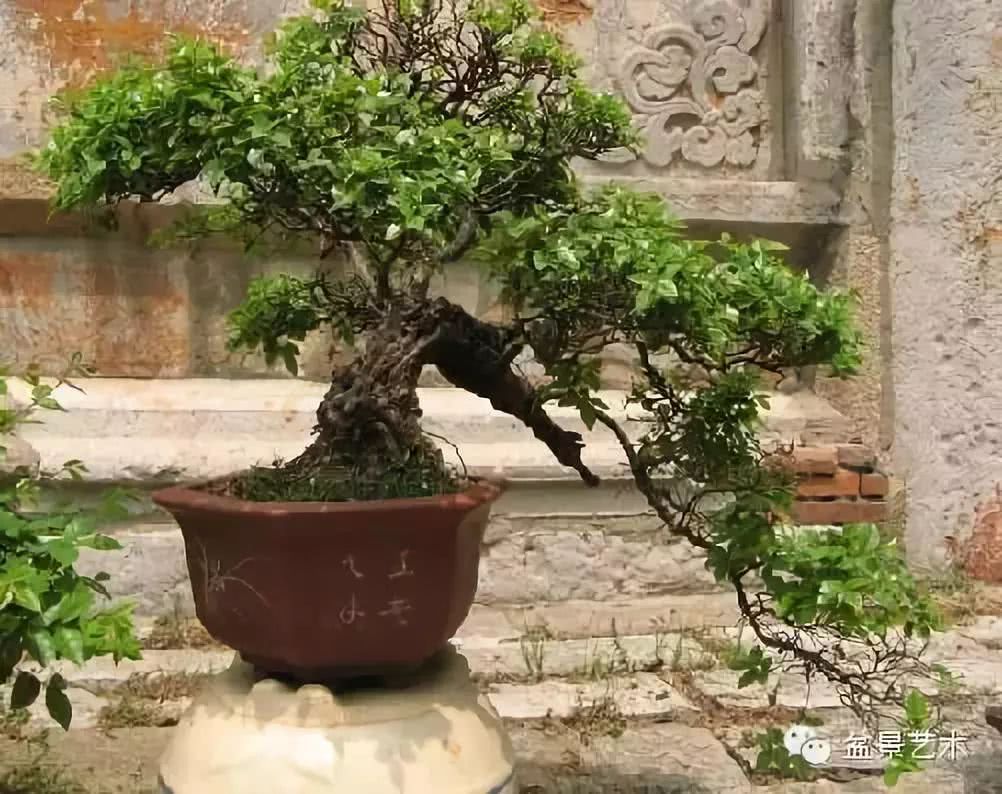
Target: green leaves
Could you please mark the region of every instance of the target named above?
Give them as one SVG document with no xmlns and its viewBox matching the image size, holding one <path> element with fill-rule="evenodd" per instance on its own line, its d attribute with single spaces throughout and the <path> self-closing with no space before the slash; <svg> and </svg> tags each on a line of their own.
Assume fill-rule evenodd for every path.
<svg viewBox="0 0 1002 794">
<path fill-rule="evenodd" d="M 896 786 L 903 774 L 919 771 L 923 768 L 924 753 L 928 752 L 926 745 L 933 741 L 930 729 L 932 724 L 932 713 L 928 699 L 921 691 L 912 689 L 904 699 L 904 717 L 898 721 L 899 731 L 904 741 L 900 751 L 891 756 L 884 773 L 884 782 L 891 787 Z M 921 740 L 924 734 L 930 741 Z"/>
<path fill-rule="evenodd" d="M 765 653 L 761 647 L 756 646 L 746 651 L 742 649 L 729 660 L 728 666 L 733 670 L 742 672 L 738 682 L 738 687 L 743 688 L 755 684 L 766 684 L 773 667 L 772 659 Z"/>
<path fill-rule="evenodd" d="M 756 759 L 755 769 L 759 772 L 775 774 L 783 778 L 793 778 L 799 780 L 809 780 L 811 776 L 811 769 L 805 760 L 799 755 L 791 756 L 784 743 L 784 735 L 782 730 L 777 728 L 771 728 L 757 735 L 757 743 L 760 749 Z"/>
<path fill-rule="evenodd" d="M 49 630 L 42 626 L 30 625 L 26 634 L 25 643 L 28 653 L 43 666 L 48 666 L 57 659 L 57 651 L 53 637 Z"/>
<path fill-rule="evenodd" d="M 907 636 L 926 637 L 941 625 L 941 620 L 932 602 L 909 572 L 902 554 L 894 542 L 883 540 L 873 525 L 849 525 L 839 530 L 803 530 L 783 536 L 765 556 L 762 574 L 780 617 L 801 625 L 819 623 L 836 627 L 841 634 L 851 637 L 885 636 L 889 629 L 900 626 Z"/>
<path fill-rule="evenodd" d="M 296 358 L 299 349 L 294 341 L 303 341 L 309 332 L 319 327 L 325 316 L 309 284 L 291 276 L 279 275 L 272 277 L 259 277 L 252 281 L 246 299 L 229 317 L 230 334 L 229 345 L 231 349 L 262 347 L 269 366 L 280 357 L 290 372 L 297 375 L 298 369 Z"/>
<path fill-rule="evenodd" d="M 927 698 L 921 691 L 913 689 L 909 692 L 904 701 L 905 713 L 905 724 L 908 729 L 912 731 L 916 731 L 928 727 L 929 722 L 931 715 L 930 706 Z"/>
<path fill-rule="evenodd" d="M 27 708 L 35 702 L 41 689 L 41 683 L 35 675 L 25 671 L 23 671 L 18 674 L 12 687 L 10 705 L 11 709 L 20 709 Z"/>
<path fill-rule="evenodd" d="M 42 169 L 58 183 L 57 207 L 67 208 L 137 196 L 153 200 L 198 176 L 234 209 L 241 222 L 226 225 L 254 239 L 269 228 L 362 243 L 379 259 L 422 259 L 449 246 L 457 232 L 457 220 L 470 210 L 482 216 L 572 194 L 572 177 L 565 163 L 573 156 L 593 157 L 633 141 L 630 115 L 619 99 L 590 92 L 576 77 L 579 63 L 539 21 L 528 0 L 482 0 L 468 7 L 465 18 L 435 13 L 431 3 L 400 0 L 368 14 L 339 0 L 323 0 L 316 13 L 287 21 L 273 38 L 269 68 L 256 72 L 242 67 L 207 44 L 177 38 L 162 65 L 128 64 L 61 105 L 64 117 L 38 161 Z M 387 31 L 397 31 L 407 46 L 377 46 Z M 212 233 L 212 224 L 186 224 L 186 234 Z M 461 86 L 451 76 L 464 75 Z"/>
<path fill-rule="evenodd" d="M 60 674 L 54 674 L 50 679 L 46 687 L 45 703 L 50 716 L 65 730 L 69 730 L 72 717 L 72 706 L 65 692 L 65 682 Z"/>
<path fill-rule="evenodd" d="M 43 621 L 47 626 L 60 623 L 71 624 L 92 610 L 95 600 L 93 590 L 84 579 L 80 579 L 75 582 L 72 590 L 66 591 L 61 599 L 47 610 L 43 615 Z"/>
<path fill-rule="evenodd" d="M 117 662 L 127 659 L 135 660 L 141 658 L 141 647 L 134 631 L 132 616 L 133 605 L 127 602 L 122 602 L 110 608 L 94 614 L 90 618 L 81 628 L 83 633 L 85 658 L 109 655 Z"/>
<path fill-rule="evenodd" d="M 576 359 L 566 359 L 554 363 L 548 369 L 548 373 L 552 378 L 551 383 L 539 390 L 539 397 L 543 402 L 556 401 L 558 405 L 575 407 L 579 410 L 581 417 L 587 428 L 591 430 L 597 420 L 596 409 L 606 410 L 609 406 L 592 393 L 599 389 L 600 373 L 600 364 L 599 360 L 583 361 Z"/>
<path fill-rule="evenodd" d="M 15 667 L 21 660 L 23 652 L 20 635 L 12 632 L 0 638 L 0 682 L 7 681 L 13 672 Z"/>
<path fill-rule="evenodd" d="M 793 273 L 777 255 L 784 247 L 759 240 L 743 244 L 725 237 L 715 243 L 684 240 L 679 224 L 668 213 L 659 197 L 638 195 L 622 189 L 610 189 L 559 207 L 535 207 L 531 213 L 505 215 L 481 250 L 512 303 L 566 318 L 570 328 L 616 331 L 624 341 L 641 341 L 654 351 L 667 350 L 687 362 L 721 373 L 741 364 L 771 368 L 828 365 L 838 374 L 850 374 L 858 363 L 860 340 L 852 322 L 850 297 L 835 290 L 819 291 L 804 274 Z"/>
<path fill-rule="evenodd" d="M 39 512 L 36 505 L 31 513 L 23 512 L 23 502 L 36 494 L 37 482 L 25 472 L 0 499 L 0 685 L 15 676 L 10 707 L 17 709 L 29 707 L 39 696 L 43 683 L 37 675 L 19 668 L 23 661 L 33 660 L 45 668 L 61 658 L 79 664 L 96 655 L 112 655 L 117 659 L 139 657 L 139 646 L 133 631 L 130 605 L 123 604 L 102 612 L 96 608 L 97 594 L 105 592 L 101 583 L 107 576 L 85 577 L 73 570 L 81 547 L 102 550 L 120 548 L 116 540 L 97 531 L 102 522 L 127 515 L 126 494 L 120 491 L 108 491 L 94 511 L 84 511 L 70 506 L 62 511 Z M 52 386 L 44 383 L 31 371 L 24 377 L 31 389 L 31 405 L 8 418 L 8 427 L 30 419 L 35 409 L 57 410 Z M 52 718 L 68 729 L 72 712 L 62 677 L 53 673 L 45 687 L 45 701 Z M 60 474 L 73 476 L 82 469 L 81 461 L 68 461 Z M 4 394 L 8 383 L 0 376 Z"/>
<path fill-rule="evenodd" d="M 56 628 L 52 634 L 52 643 L 54 651 L 59 657 L 67 659 L 77 664 L 81 664 L 85 661 L 83 635 L 79 628 L 63 625 Z"/>
</svg>

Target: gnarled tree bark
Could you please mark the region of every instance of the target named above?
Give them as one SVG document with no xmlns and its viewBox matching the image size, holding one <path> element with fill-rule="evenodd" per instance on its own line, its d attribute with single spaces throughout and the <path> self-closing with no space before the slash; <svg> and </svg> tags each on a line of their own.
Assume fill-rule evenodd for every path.
<svg viewBox="0 0 1002 794">
<path fill-rule="evenodd" d="M 444 463 L 438 449 L 421 431 L 417 386 L 423 365 L 434 364 L 453 385 L 489 400 L 494 408 L 521 420 L 553 453 L 560 463 L 575 470 L 589 486 L 600 482 L 582 461 L 583 441 L 580 434 L 558 426 L 546 412 L 535 387 L 511 367 L 525 343 L 517 329 L 483 322 L 446 299 L 400 298 L 379 325 L 367 332 L 365 351 L 349 364 L 334 370 L 332 384 L 317 412 L 316 441 L 292 464 L 297 467 L 344 466 L 375 478 L 389 465 L 403 465 L 418 456 L 425 461 L 436 461 L 444 473 Z"/>
</svg>

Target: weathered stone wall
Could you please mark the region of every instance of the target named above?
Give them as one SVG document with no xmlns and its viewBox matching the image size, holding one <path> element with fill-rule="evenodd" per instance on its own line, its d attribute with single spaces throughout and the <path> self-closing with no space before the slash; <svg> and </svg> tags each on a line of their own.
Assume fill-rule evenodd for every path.
<svg viewBox="0 0 1002 794">
<path fill-rule="evenodd" d="M 161 377 L 285 375 L 281 367 L 269 369 L 259 357 L 227 353 L 223 317 L 238 302 L 253 275 L 283 269 L 309 274 L 317 263 L 291 254 L 256 261 L 224 249 L 154 252 L 141 247 L 149 229 L 164 224 L 167 214 L 145 208 L 127 214 L 117 235 L 100 234 L 77 218 L 47 218 L 47 187 L 13 157 L 45 142 L 47 98 L 65 85 L 79 85 L 127 52 L 157 53 L 164 29 L 204 34 L 248 60 L 258 58 L 257 41 L 284 15 L 303 9 L 306 0 L 228 0 L 222 4 L 200 0 L 0 0 L 0 23 L 9 34 L 0 43 L 0 58 L 11 67 L 0 79 L 4 103 L 0 110 L 0 161 L 0 333 L 14 341 L 6 355 L 18 364 L 37 360 L 54 372 L 68 350 L 80 350 L 106 376 Z M 580 165 L 584 179 L 599 182 L 615 179 L 660 193 L 701 234 L 721 230 L 766 234 L 792 244 L 795 264 L 811 268 L 835 215 L 838 196 L 826 180 L 794 180 L 784 150 L 782 43 L 786 28 L 776 0 L 641 2 L 544 0 L 539 7 L 586 57 L 592 82 L 625 96 L 649 142 L 639 157 L 617 152 L 606 162 Z M 484 317 L 500 311 L 495 292 L 477 269 L 457 266 L 443 284 L 448 296 Z M 302 372 L 306 378 L 327 378 L 331 339 L 319 333 L 306 344 Z M 604 383 L 613 388 L 629 384 L 630 355 L 618 349 L 607 355 Z M 436 385 L 435 373 L 427 373 L 425 384 Z"/>
<path fill-rule="evenodd" d="M 251 56 L 262 34 L 274 28 L 277 18 L 307 6 L 304 0 L 3 0 L 0 4 L 0 60 L 4 65 L 0 80 L 0 157 L 12 157 L 27 147 L 43 143 L 47 122 L 46 103 L 54 91 L 68 85 L 79 85 L 126 54 L 154 55 L 163 47 L 165 31 L 204 36 Z"/>
<path fill-rule="evenodd" d="M 908 545 L 916 559 L 933 562 L 943 559 L 945 535 L 967 535 L 979 504 L 991 500 L 996 485 L 1002 481 L 1002 134 L 1002 4 L 977 0 L 957 0 L 947 4 L 926 0 L 897 0 L 894 9 L 894 115 L 896 132 L 891 237 L 891 268 L 895 398 L 895 469 L 908 480 Z"/>
<path fill-rule="evenodd" d="M 800 53 L 804 78 L 800 81 L 801 127 L 806 152 L 800 168 L 841 186 L 843 224 L 833 231 L 818 265 L 827 281 L 855 290 L 858 297 L 858 322 L 864 332 L 866 347 L 862 371 L 851 381 L 819 379 L 815 388 L 851 420 L 856 436 L 888 458 L 892 440 L 887 420 L 893 409 L 893 385 L 884 376 L 891 351 L 886 325 L 890 296 L 886 277 L 889 265 L 888 241 L 890 182 L 893 154 L 893 122 L 890 97 L 891 79 L 890 25 L 892 0 L 825 0 L 799 5 L 797 24 L 805 27 L 807 50 Z"/>
</svg>

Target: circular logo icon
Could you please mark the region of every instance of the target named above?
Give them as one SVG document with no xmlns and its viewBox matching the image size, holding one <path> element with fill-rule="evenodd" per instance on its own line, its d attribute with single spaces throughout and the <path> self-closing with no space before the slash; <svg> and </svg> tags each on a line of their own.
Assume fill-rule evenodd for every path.
<svg viewBox="0 0 1002 794">
<path fill-rule="evenodd" d="M 784 746 L 790 755 L 800 755 L 803 746 L 808 740 L 816 738 L 817 734 L 815 730 L 809 726 L 801 725 L 793 725 L 788 729 L 784 735 Z"/>
<path fill-rule="evenodd" d="M 832 753 L 831 743 L 826 739 L 818 737 L 806 740 L 803 745 L 800 753 L 806 762 L 812 766 L 820 766 L 825 764 L 830 760 Z"/>
<path fill-rule="evenodd" d="M 793 725 L 784 733 L 784 745 L 791 756 L 801 756 L 805 762 L 812 766 L 818 766 L 826 764 L 830 760 L 832 753 L 831 744 L 829 740 L 819 736 L 812 727 L 803 725 Z"/>
</svg>

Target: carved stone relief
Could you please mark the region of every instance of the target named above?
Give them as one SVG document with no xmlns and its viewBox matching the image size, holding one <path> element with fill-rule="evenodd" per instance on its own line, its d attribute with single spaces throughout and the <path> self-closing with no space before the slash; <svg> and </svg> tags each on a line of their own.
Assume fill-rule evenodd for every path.
<svg viewBox="0 0 1002 794">
<path fill-rule="evenodd" d="M 746 172 L 765 163 L 764 143 L 768 122 L 768 108 L 764 94 L 763 43 L 771 14 L 772 0 L 596 0 L 594 20 L 595 43 L 592 49 L 595 82 L 601 87 L 621 94 L 629 105 L 646 142 L 638 155 L 644 164 L 659 169 L 673 166 L 687 170 L 715 169 L 730 172 Z M 610 152 L 605 161 L 622 164 L 637 159 L 630 151 Z"/>
</svg>

